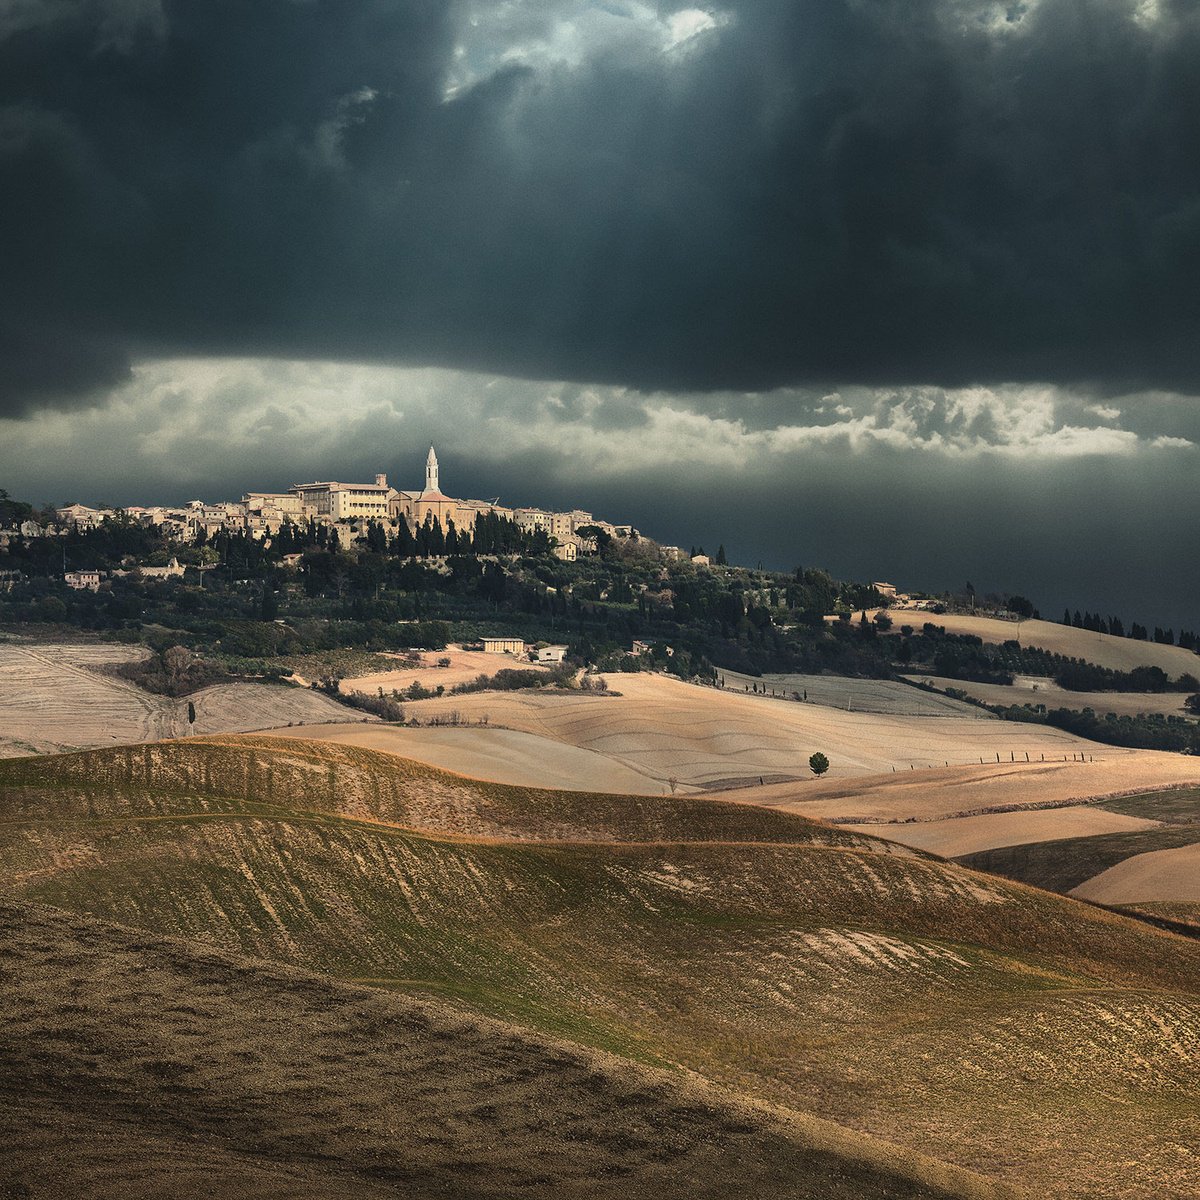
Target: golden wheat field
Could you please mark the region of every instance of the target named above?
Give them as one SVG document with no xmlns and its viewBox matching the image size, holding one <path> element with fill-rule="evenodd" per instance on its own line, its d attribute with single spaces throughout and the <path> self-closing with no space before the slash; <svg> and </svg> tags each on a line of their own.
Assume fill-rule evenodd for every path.
<svg viewBox="0 0 1200 1200">
<path fill-rule="evenodd" d="M 546 667 L 520 659 L 510 654 L 492 654 L 451 644 L 441 651 L 414 651 L 406 653 L 382 652 L 378 657 L 395 660 L 396 668 L 347 677 L 340 682 L 343 692 L 356 690 L 374 694 L 381 686 L 388 694 L 394 689 L 403 691 L 416 681 L 431 689 L 439 685 L 448 689 L 457 684 L 473 682 L 481 675 L 490 676 L 503 669 L 546 671 Z M 416 660 L 411 664 L 406 660 L 410 657 Z"/>
</svg>

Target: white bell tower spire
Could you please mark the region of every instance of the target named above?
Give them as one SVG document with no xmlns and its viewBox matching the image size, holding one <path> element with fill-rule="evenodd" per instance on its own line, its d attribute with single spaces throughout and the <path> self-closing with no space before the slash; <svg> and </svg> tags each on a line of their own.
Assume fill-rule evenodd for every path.
<svg viewBox="0 0 1200 1200">
<path fill-rule="evenodd" d="M 439 492 L 438 469 L 438 461 L 432 444 L 426 460 L 426 472 L 425 491 L 430 492 Z"/>
</svg>

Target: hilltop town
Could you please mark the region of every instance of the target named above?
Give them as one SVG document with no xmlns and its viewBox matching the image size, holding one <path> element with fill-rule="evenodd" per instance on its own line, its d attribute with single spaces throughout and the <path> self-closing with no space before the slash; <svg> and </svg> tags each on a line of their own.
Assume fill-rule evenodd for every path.
<svg viewBox="0 0 1200 1200">
<path fill-rule="evenodd" d="M 552 511 L 530 506 L 505 506 L 500 501 L 450 497 L 441 489 L 436 451 L 431 445 L 425 463 L 424 487 L 408 490 L 389 485 L 386 473 L 377 473 L 371 483 L 324 481 L 297 484 L 283 492 L 248 491 L 237 501 L 191 501 L 183 505 L 132 505 L 117 509 L 74 503 L 52 510 L 47 519 L 37 520 L 30 514 L 6 528 L 0 520 L 0 550 L 12 539 L 40 537 L 91 530 L 118 518 L 155 529 L 168 541 L 202 545 L 222 533 L 244 533 L 259 541 L 275 538 L 285 526 L 324 527 L 328 541 L 346 549 L 367 541 L 373 526 L 394 537 L 403 523 L 410 537 L 437 527 L 443 544 L 472 538 L 482 517 L 510 523 L 525 536 L 545 535 L 550 552 L 563 561 L 572 562 L 581 554 L 596 553 L 598 534 L 614 538 L 638 538 L 638 531 L 630 524 L 614 524 L 583 510 Z M 67 572 L 69 585 L 93 587 L 93 573 Z M 148 577 L 165 572 L 183 574 L 178 564 L 142 568 Z M 681 557 L 683 552 L 676 547 L 662 547 L 666 557 Z"/>
</svg>

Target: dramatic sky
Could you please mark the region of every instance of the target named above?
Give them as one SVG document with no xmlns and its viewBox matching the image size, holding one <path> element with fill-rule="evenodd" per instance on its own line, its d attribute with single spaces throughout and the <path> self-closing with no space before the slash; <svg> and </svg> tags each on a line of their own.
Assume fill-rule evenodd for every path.
<svg viewBox="0 0 1200 1200">
<path fill-rule="evenodd" d="M 1069 602 L 1159 624 L 1200 623 L 1200 2 L 1184 0 L 730 0 L 715 6 L 600 0 L 0 0 L 0 486 L 37 502 L 175 500 L 386 471 L 401 485 L 417 482 L 428 441 L 437 441 L 447 490 L 528 503 L 575 503 L 681 544 L 725 542 L 736 561 L 815 565 L 919 588 L 974 584 L 1027 593 L 1049 613 Z"/>
</svg>

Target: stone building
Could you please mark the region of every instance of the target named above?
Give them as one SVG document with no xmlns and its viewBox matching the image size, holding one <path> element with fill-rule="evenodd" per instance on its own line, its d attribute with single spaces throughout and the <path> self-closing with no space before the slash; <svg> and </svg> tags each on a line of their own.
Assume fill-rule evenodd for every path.
<svg viewBox="0 0 1200 1200">
<path fill-rule="evenodd" d="M 522 507 L 514 510 L 514 521 L 523 532 L 530 533 L 541 531 L 551 535 L 554 522 L 554 514 L 540 509 L 529 507 Z"/>
<path fill-rule="evenodd" d="M 166 566 L 139 566 L 138 573 L 145 579 L 155 579 L 182 578 L 185 573 L 185 569 L 174 555 Z"/>
<path fill-rule="evenodd" d="M 236 502 L 222 502 L 211 504 L 195 499 L 187 506 L 187 540 L 194 541 L 202 534 L 207 538 L 211 538 L 218 533 L 237 531 L 245 528 L 246 520 L 246 509 L 243 504 Z"/>
<path fill-rule="evenodd" d="M 440 525 L 446 531 L 452 521 L 456 528 L 461 528 L 460 502 L 444 494 L 440 489 L 438 460 L 434 449 L 431 445 L 426 460 L 424 489 L 410 499 L 411 523 L 417 528 L 431 521 Z M 473 525 L 474 513 L 469 519 L 469 524 Z"/>
<path fill-rule="evenodd" d="M 390 514 L 390 501 L 395 492 L 388 484 L 386 474 L 377 474 L 373 484 L 328 481 L 294 485 L 289 491 L 300 499 L 303 519 L 313 518 L 319 521 L 373 520 L 388 521 Z"/>
<path fill-rule="evenodd" d="M 496 636 L 482 638 L 482 646 L 484 653 L 520 655 L 525 652 L 525 644 L 522 638 Z"/>
<path fill-rule="evenodd" d="M 244 494 L 242 502 L 246 510 L 246 528 L 256 535 L 276 534 L 284 523 L 301 524 L 305 520 L 303 499 L 295 491 L 282 493 L 269 493 L 253 492 Z"/>
<path fill-rule="evenodd" d="M 64 573 L 64 581 L 67 587 L 77 590 L 90 590 L 94 592 L 98 591 L 100 586 L 102 577 L 101 572 L 94 570 L 84 570 L 82 571 L 68 572 Z"/>
<path fill-rule="evenodd" d="M 57 519 L 62 523 L 80 529 L 92 529 L 97 527 L 113 515 L 113 510 L 92 508 L 81 504 L 73 504 L 56 510 Z"/>
</svg>

